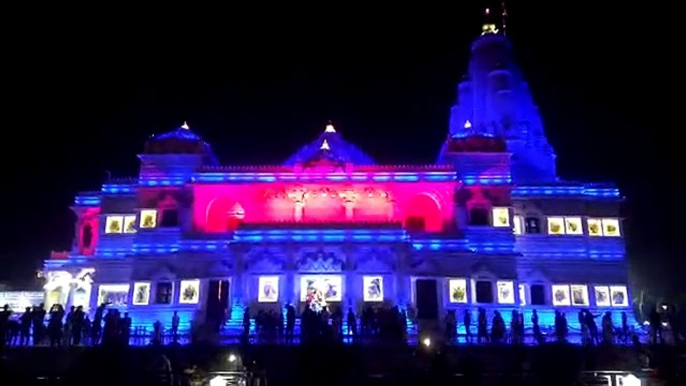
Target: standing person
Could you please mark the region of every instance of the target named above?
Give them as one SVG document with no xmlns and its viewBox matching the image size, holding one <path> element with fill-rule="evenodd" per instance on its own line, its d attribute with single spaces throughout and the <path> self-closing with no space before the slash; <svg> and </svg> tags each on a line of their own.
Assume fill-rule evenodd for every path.
<svg viewBox="0 0 686 386">
<path fill-rule="evenodd" d="M 24 314 L 20 318 L 20 346 L 28 346 L 30 339 L 31 327 L 32 321 L 34 316 L 33 316 L 31 307 L 26 307 Z"/>
<path fill-rule="evenodd" d="M 171 330 L 173 344 L 178 342 L 178 330 L 180 322 L 180 319 L 178 315 L 178 311 L 175 310 L 173 313 L 172 319 Z"/>
<path fill-rule="evenodd" d="M 464 313 L 463 322 L 465 330 L 465 338 L 467 343 L 471 343 L 472 341 L 471 326 L 471 312 L 469 309 L 465 309 Z"/>
<path fill-rule="evenodd" d="M 286 311 L 286 344 L 293 344 L 294 333 L 295 317 L 295 309 L 293 305 L 289 304 L 288 303 Z"/>
</svg>

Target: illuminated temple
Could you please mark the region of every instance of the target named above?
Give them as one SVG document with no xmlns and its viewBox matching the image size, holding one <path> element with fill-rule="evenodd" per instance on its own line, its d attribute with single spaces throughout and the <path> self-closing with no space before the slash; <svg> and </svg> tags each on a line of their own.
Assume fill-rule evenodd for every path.
<svg viewBox="0 0 686 386">
<path fill-rule="evenodd" d="M 106 180 L 100 191 L 79 193 L 74 203 L 76 237 L 71 251 L 54 255 L 44 264 L 46 304 L 82 305 L 92 313 L 101 302 L 129 313 L 135 326 L 149 326 L 157 320 L 168 326 L 176 310 L 185 326 L 191 321 L 212 321 L 226 314 L 226 331 L 240 330 L 245 306 L 252 311 L 284 308 L 289 302 L 299 310 L 315 304 L 359 311 L 367 306 L 395 305 L 416 310 L 419 318 L 441 319 L 448 310 L 472 309 L 500 310 L 507 321 L 512 309 L 523 311 L 529 324 L 531 310 L 537 309 L 543 325 L 552 325 L 554 309 L 566 312 L 571 328 L 578 326 L 576 311 L 586 307 L 597 313 L 610 310 L 618 322 L 621 312 L 631 315 L 619 191 L 611 184 L 572 182 L 557 177 L 554 151 L 545 137 L 542 121 L 525 80 L 514 59 L 509 40 L 488 23 L 482 35 L 473 42 L 467 77 L 457 86 L 457 101 L 452 108 L 447 137 L 433 165 L 380 165 L 369 154 L 344 139 L 340 127 L 324 126 L 321 133 L 280 165 L 221 166 L 208 145 L 186 124 L 171 132 L 151 137 L 140 155 L 140 173 L 136 178 Z"/>
</svg>

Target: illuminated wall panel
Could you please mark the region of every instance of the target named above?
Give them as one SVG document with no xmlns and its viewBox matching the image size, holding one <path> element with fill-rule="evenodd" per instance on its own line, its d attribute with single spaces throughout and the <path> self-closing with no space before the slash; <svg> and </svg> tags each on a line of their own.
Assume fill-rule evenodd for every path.
<svg viewBox="0 0 686 386">
<path fill-rule="evenodd" d="M 588 287 L 585 285 L 571 285 L 570 290 L 571 304 L 574 306 L 589 306 L 589 302 Z"/>
<path fill-rule="evenodd" d="M 130 285 L 128 284 L 102 284 L 98 286 L 98 305 L 105 304 L 114 307 L 120 307 L 128 305 L 128 300 Z"/>
<path fill-rule="evenodd" d="M 569 285 L 552 285 L 552 290 L 553 306 L 571 306 L 570 291 Z"/>
<path fill-rule="evenodd" d="M 180 304 L 198 304 L 200 297 L 200 280 L 183 280 L 180 282 L 179 301 Z"/>
<path fill-rule="evenodd" d="M 326 302 L 342 302 L 343 292 L 342 286 L 343 278 L 339 275 L 305 275 L 300 278 L 300 301 L 304 302 L 314 297 L 325 301 Z"/>
<path fill-rule="evenodd" d="M 144 229 L 149 229 L 157 227 L 157 215 L 158 213 L 156 209 L 144 209 L 146 210 L 141 210 L 139 228 Z"/>
<path fill-rule="evenodd" d="M 238 222 L 253 223 L 262 223 L 292 221 L 324 222 L 357 221 L 362 222 L 395 221 L 405 223 L 408 218 L 420 218 L 427 231 L 440 231 L 446 221 L 450 221 L 453 216 L 453 202 L 452 197 L 455 182 L 415 182 L 411 183 L 389 182 L 380 182 L 372 184 L 325 184 L 247 183 L 230 185 L 198 184 L 194 185 L 194 227 L 198 230 L 209 232 L 224 232 L 233 230 Z M 240 207 L 240 217 L 235 214 L 235 207 Z"/>
<path fill-rule="evenodd" d="M 513 233 L 516 235 L 521 235 L 522 233 L 522 218 L 519 216 L 513 216 Z"/>
<path fill-rule="evenodd" d="M 123 233 L 124 225 L 124 216 L 120 215 L 108 215 L 106 218 L 105 233 L 110 234 L 114 234 Z"/>
<path fill-rule="evenodd" d="M 123 225 L 124 223 L 123 233 L 135 233 L 137 232 L 136 225 L 136 216 L 134 215 L 125 215 L 124 218 Z"/>
<path fill-rule="evenodd" d="M 273 303 L 278 302 L 279 298 L 279 276 L 260 276 L 258 279 L 258 303 Z"/>
<path fill-rule="evenodd" d="M 547 224 L 548 234 L 553 235 L 561 235 L 565 234 L 565 225 L 563 217 L 547 217 Z"/>
<path fill-rule="evenodd" d="M 629 303 L 627 288 L 626 286 L 610 286 L 610 295 L 611 305 L 614 307 L 628 307 Z"/>
<path fill-rule="evenodd" d="M 527 305 L 527 296 L 526 285 L 522 284 L 518 284 L 519 303 L 520 304 L 518 305 L 523 306 Z"/>
<path fill-rule="evenodd" d="M 0 293 L 0 306 L 8 305 L 10 310 L 16 313 L 20 313 L 24 312 L 26 307 L 37 306 L 44 302 L 45 296 L 45 292 L 41 291 L 34 291 L 30 292 L 22 291 L 4 291 Z"/>
<path fill-rule="evenodd" d="M 467 279 L 449 279 L 449 303 L 455 303 L 462 304 L 467 303 Z"/>
<path fill-rule="evenodd" d="M 565 233 L 569 235 L 582 235 L 583 233 L 582 222 L 580 217 L 565 217 Z"/>
<path fill-rule="evenodd" d="M 150 304 L 151 283 L 147 282 L 136 282 L 134 284 L 132 304 L 137 306 L 146 305 Z"/>
<path fill-rule="evenodd" d="M 505 207 L 493 207 L 492 210 L 492 225 L 495 227 L 510 227 L 509 208 Z"/>
<path fill-rule="evenodd" d="M 363 300 L 366 302 L 384 302 L 384 293 L 383 276 L 363 276 Z"/>
<path fill-rule="evenodd" d="M 619 237 L 620 235 L 619 220 L 617 219 L 602 219 L 602 223 L 603 233 L 604 236 L 613 237 Z"/>
<path fill-rule="evenodd" d="M 594 289 L 595 302 L 596 306 L 601 307 L 607 307 L 611 306 L 610 294 L 610 290 L 608 286 L 595 286 Z"/>
<path fill-rule="evenodd" d="M 515 304 L 515 300 L 514 283 L 511 281 L 497 281 L 497 300 L 499 304 Z"/>
</svg>

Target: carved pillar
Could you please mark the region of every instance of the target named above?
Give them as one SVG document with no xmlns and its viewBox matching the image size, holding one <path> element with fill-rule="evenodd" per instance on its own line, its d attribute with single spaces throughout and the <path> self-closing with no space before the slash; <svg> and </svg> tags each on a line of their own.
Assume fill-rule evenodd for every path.
<svg viewBox="0 0 686 386">
<path fill-rule="evenodd" d="M 352 188 L 350 188 L 341 192 L 339 195 L 343 200 L 343 202 L 345 209 L 345 214 L 346 220 L 350 221 L 354 219 L 354 206 L 358 196 Z"/>
<path fill-rule="evenodd" d="M 346 288 L 345 290 L 347 307 L 353 307 L 354 312 L 357 313 L 357 301 L 359 298 L 359 290 L 355 284 L 356 265 L 358 249 L 346 244 L 343 249 L 345 257 L 345 268 L 344 266 L 345 284 Z"/>
<path fill-rule="evenodd" d="M 296 285 L 294 276 L 296 267 L 296 259 L 297 257 L 295 248 L 290 247 L 286 249 L 285 276 L 285 284 L 286 296 L 284 300 L 288 303 L 293 304 L 297 304 L 296 297 Z"/>
<path fill-rule="evenodd" d="M 351 201 L 345 201 L 344 205 L 345 207 L 345 214 L 346 220 L 350 221 L 354 219 L 354 203 Z"/>
<path fill-rule="evenodd" d="M 472 194 L 468 189 L 463 187 L 459 187 L 455 192 L 454 201 L 454 208 L 455 221 L 457 229 L 460 230 L 465 229 L 468 225 L 469 220 L 467 204 L 472 195 Z"/>
<path fill-rule="evenodd" d="M 294 205 L 294 220 L 295 222 L 299 222 L 302 220 L 304 203 L 299 201 L 296 201 Z"/>
<path fill-rule="evenodd" d="M 239 306 L 245 306 L 244 299 L 244 294 L 246 290 L 243 279 L 244 273 L 244 269 L 245 249 L 234 245 L 231 247 L 234 260 L 234 266 L 232 283 L 233 291 L 233 299 L 232 304 Z"/>
<path fill-rule="evenodd" d="M 81 253 L 81 247 L 82 237 L 81 228 L 84 222 L 83 217 L 84 212 L 81 208 L 75 207 L 70 208 L 75 214 L 77 218 L 74 224 L 75 231 L 73 240 L 72 245 L 72 252 Z M 94 233 L 97 230 L 93 229 Z"/>
<path fill-rule="evenodd" d="M 401 247 L 394 248 L 395 272 L 395 282 L 397 301 L 398 305 L 402 307 L 407 307 L 410 302 L 410 298 L 409 294 L 410 290 L 410 279 L 408 275 L 408 269 L 407 264 L 409 256 L 409 249 Z"/>
</svg>

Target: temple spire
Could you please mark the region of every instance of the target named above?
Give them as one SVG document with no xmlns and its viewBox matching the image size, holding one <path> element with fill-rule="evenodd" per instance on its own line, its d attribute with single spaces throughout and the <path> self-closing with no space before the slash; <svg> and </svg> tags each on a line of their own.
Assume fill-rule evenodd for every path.
<svg viewBox="0 0 686 386">
<path fill-rule="evenodd" d="M 184 121 L 183 125 L 180 127 L 185 130 L 189 130 L 190 129 L 186 121 Z"/>
<path fill-rule="evenodd" d="M 503 0 L 501 3 L 501 15 L 502 21 L 501 19 L 502 27 L 502 32 L 503 36 L 507 36 L 507 17 L 508 17 L 506 5 L 506 1 Z"/>
<path fill-rule="evenodd" d="M 324 150 L 329 151 L 330 149 L 330 147 L 327 140 L 325 138 L 320 147 L 320 150 Z"/>
<path fill-rule="evenodd" d="M 331 121 L 329 121 L 325 129 L 325 133 L 336 133 L 336 131 Z"/>
</svg>

